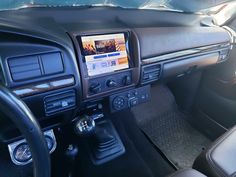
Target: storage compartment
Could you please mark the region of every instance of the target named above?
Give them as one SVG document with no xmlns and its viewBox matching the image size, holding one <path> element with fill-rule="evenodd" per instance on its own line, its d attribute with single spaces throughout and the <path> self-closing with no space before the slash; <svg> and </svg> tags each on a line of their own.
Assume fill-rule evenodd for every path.
<svg viewBox="0 0 236 177">
<path fill-rule="evenodd" d="M 182 60 L 172 61 L 174 62 L 165 63 L 163 67 L 163 78 L 174 77 L 172 76 L 178 77 L 185 76 L 183 75 L 189 74 L 198 69 L 200 69 L 217 63 L 219 59 L 219 53 L 211 53 L 213 54 L 208 54 L 200 56 L 188 58 Z"/>
<path fill-rule="evenodd" d="M 37 56 L 30 56 L 26 57 L 22 57 L 9 59 L 9 61 L 8 62 L 12 77 L 12 78 L 14 81 L 18 81 L 23 79 L 27 79 L 35 77 L 39 77 L 42 75 L 42 71 L 39 62 L 39 57 Z"/>
<path fill-rule="evenodd" d="M 62 58 L 60 53 L 49 53 L 51 54 L 47 54 L 41 55 L 41 57 L 42 63 L 45 75 L 54 74 L 58 73 L 63 72 L 63 67 Z"/>
<path fill-rule="evenodd" d="M 60 52 L 54 52 L 56 53 L 51 53 L 39 55 L 25 56 L 21 57 L 17 57 L 8 59 L 8 63 L 12 78 L 15 81 L 19 81 L 28 79 L 33 78 L 37 78 L 48 75 L 51 75 L 63 72 L 64 70 L 62 59 Z"/>
</svg>

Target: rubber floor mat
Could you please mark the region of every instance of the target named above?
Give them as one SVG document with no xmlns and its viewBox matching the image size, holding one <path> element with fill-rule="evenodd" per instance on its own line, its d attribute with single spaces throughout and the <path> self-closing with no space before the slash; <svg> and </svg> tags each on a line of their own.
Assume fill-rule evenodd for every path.
<svg viewBox="0 0 236 177">
<path fill-rule="evenodd" d="M 211 142 L 211 141 L 198 131 L 195 129 L 186 121 L 189 117 L 179 111 L 175 102 L 174 97 L 168 88 L 164 86 L 158 86 L 153 88 L 152 89 L 152 100 L 147 103 L 133 108 L 132 111 L 135 116 L 139 126 L 142 130 L 149 138 L 167 157 L 170 160 L 179 168 L 187 168 L 191 167 L 195 159 Z"/>
</svg>

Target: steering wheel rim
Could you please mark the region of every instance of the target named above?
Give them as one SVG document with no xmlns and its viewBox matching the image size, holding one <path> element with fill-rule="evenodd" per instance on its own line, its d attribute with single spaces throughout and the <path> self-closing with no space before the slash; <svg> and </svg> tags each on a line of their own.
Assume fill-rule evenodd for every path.
<svg viewBox="0 0 236 177">
<path fill-rule="evenodd" d="M 48 148 L 42 131 L 39 124 L 36 119 L 32 113 L 29 109 L 27 105 L 16 96 L 13 93 L 3 86 L 0 86 L 0 112 L 3 112 L 6 116 L 6 117 L 11 119 L 12 121 L 24 136 L 29 146 L 32 155 L 34 168 L 34 177 L 51 177 L 51 169 L 50 156 Z"/>
</svg>

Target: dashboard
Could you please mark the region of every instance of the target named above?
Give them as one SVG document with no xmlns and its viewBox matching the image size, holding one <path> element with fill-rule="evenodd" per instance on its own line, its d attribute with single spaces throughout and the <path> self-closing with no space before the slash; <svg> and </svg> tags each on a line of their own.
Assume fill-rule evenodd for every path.
<svg viewBox="0 0 236 177">
<path fill-rule="evenodd" d="M 229 32 L 224 28 L 212 26 L 202 26 L 201 21 L 206 17 L 202 15 L 161 12 L 146 10 L 130 10 L 111 8 L 107 9 L 108 16 L 104 13 L 103 8 L 99 7 L 90 9 L 63 8 L 51 9 L 30 8 L 13 11 L 0 12 L 0 38 L 1 82 L 24 100 L 44 127 L 59 123 L 63 117 L 72 117 L 92 105 L 104 100 L 108 101 L 108 109 L 112 112 L 119 111 L 150 100 L 150 88 L 151 84 L 164 81 L 171 78 L 178 78 L 204 68 L 226 61 L 231 49 L 231 37 Z M 14 135 L 3 136 L 2 142 L 11 139 Z M 176 21 L 172 20 L 171 16 L 175 16 Z M 68 13 L 64 16 L 60 14 Z M 162 20 L 165 16 L 166 21 Z"/>
</svg>

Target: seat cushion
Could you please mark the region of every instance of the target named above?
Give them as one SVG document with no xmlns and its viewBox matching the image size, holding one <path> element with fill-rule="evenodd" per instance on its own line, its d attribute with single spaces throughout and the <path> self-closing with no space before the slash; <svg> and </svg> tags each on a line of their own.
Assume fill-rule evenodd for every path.
<svg viewBox="0 0 236 177">
<path fill-rule="evenodd" d="M 236 172 L 236 126 L 233 127 L 233 128 L 228 131 L 219 138 L 206 150 L 195 160 L 193 167 L 198 170 L 209 176 L 218 177 L 225 177 L 234 176 Z"/>
<path fill-rule="evenodd" d="M 199 172 L 193 169 L 185 169 L 177 171 L 169 176 L 167 177 L 206 177 L 206 176 Z"/>
</svg>

